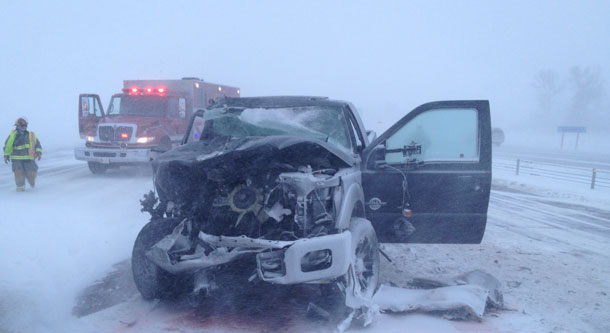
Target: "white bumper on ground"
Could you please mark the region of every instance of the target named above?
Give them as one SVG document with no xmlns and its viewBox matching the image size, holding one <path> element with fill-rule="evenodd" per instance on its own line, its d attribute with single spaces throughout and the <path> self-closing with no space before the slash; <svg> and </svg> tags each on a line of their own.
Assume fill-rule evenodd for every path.
<svg viewBox="0 0 610 333">
<path fill-rule="evenodd" d="M 155 153 L 150 150 L 152 149 L 102 149 L 90 148 L 84 147 L 86 148 L 75 148 L 74 153 L 76 159 L 91 162 L 96 162 L 104 164 L 117 163 L 129 163 L 150 162 L 153 158 Z"/>
</svg>

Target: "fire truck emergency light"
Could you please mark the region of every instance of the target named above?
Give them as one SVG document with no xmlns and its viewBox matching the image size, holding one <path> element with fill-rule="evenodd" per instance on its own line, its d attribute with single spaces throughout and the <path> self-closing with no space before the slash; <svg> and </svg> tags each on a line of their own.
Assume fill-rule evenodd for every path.
<svg viewBox="0 0 610 333">
<path fill-rule="evenodd" d="M 164 87 L 155 89 L 150 88 L 146 88 L 141 91 L 148 93 L 152 93 L 156 92 L 160 94 L 163 94 L 167 92 L 167 90 Z M 129 91 L 130 94 L 137 94 L 140 92 L 139 88 L 135 87 L 133 87 L 129 89 L 123 89 L 123 91 Z"/>
<path fill-rule="evenodd" d="M 128 139 L 128 134 L 126 133 L 121 133 L 120 137 L 123 139 Z"/>
</svg>

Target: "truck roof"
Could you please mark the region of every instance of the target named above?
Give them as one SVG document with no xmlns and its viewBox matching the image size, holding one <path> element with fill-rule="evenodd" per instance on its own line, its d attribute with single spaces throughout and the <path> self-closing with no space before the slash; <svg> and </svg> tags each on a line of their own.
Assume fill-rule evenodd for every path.
<svg viewBox="0 0 610 333">
<path fill-rule="evenodd" d="M 221 105 L 236 107 L 259 108 L 287 107 L 302 106 L 310 106 L 314 105 L 323 106 L 343 106 L 350 103 L 339 100 L 332 100 L 327 97 L 315 96 L 266 96 L 262 97 L 242 97 L 238 98 L 228 97 L 220 98 L 212 108 Z"/>
<path fill-rule="evenodd" d="M 166 93 L 170 95 L 181 94 L 198 94 L 197 90 L 204 90 L 210 98 L 217 98 L 219 95 L 240 96 L 240 88 L 216 83 L 206 82 L 198 78 L 193 78 L 189 77 L 178 80 L 124 80 L 122 92 L 126 93 L 132 91 L 137 94 L 144 91 L 153 92 L 158 90 L 161 93 Z"/>
<path fill-rule="evenodd" d="M 169 89 L 180 90 L 189 89 L 196 83 L 204 85 L 213 86 L 220 86 L 224 88 L 230 88 L 239 89 L 236 87 L 203 81 L 203 80 L 195 78 L 187 78 L 180 80 L 156 80 L 158 79 L 150 80 L 123 80 L 123 88 L 130 88 L 136 86 L 139 88 L 145 88 L 144 85 L 149 85 L 154 87 L 159 86 L 163 86 Z"/>
</svg>

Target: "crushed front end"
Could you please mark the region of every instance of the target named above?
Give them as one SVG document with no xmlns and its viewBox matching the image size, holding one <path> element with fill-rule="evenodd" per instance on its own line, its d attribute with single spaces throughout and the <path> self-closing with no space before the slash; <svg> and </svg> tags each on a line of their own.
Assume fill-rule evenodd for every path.
<svg viewBox="0 0 610 333">
<path fill-rule="evenodd" d="M 218 282 L 215 276 L 227 271 L 239 271 L 244 282 L 258 280 L 281 284 L 329 282 L 347 273 L 349 265 L 351 242 L 350 231 L 336 229 L 336 221 L 343 194 L 341 178 L 349 164 L 327 144 L 306 139 L 284 136 L 241 138 L 222 138 L 189 144 L 164 154 L 154 162 L 156 197 L 152 192 L 142 201 L 143 209 L 150 212 L 154 219 L 176 221 L 174 227 L 145 251 L 146 258 L 158 268 L 173 276 L 193 276 L 191 290 L 197 291 L 214 289 Z"/>
</svg>

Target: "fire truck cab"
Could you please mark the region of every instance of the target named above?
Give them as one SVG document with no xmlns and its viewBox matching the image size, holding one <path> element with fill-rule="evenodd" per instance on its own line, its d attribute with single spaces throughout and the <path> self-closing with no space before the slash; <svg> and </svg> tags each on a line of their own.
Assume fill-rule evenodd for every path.
<svg viewBox="0 0 610 333">
<path fill-rule="evenodd" d="M 194 110 L 212 105 L 217 97 L 240 97 L 240 88 L 206 82 L 198 78 L 187 77 L 180 80 L 124 80 L 122 93 L 114 94 L 105 112 L 98 94 L 79 94 L 79 108 L 78 117 L 80 137 L 86 140 L 85 147 L 75 148 L 75 159 L 87 161 L 90 171 L 95 174 L 104 173 L 107 169 L 129 164 L 148 163 L 158 155 L 180 144 L 186 130 L 187 123 Z"/>
</svg>

